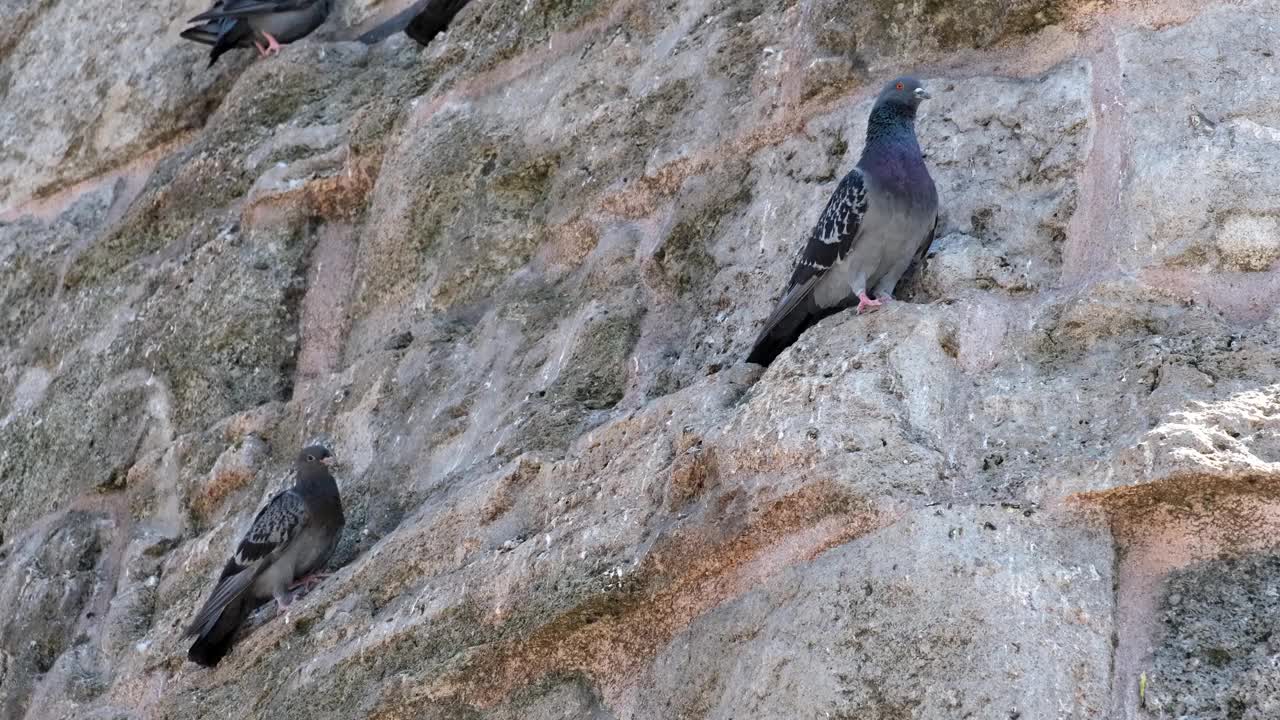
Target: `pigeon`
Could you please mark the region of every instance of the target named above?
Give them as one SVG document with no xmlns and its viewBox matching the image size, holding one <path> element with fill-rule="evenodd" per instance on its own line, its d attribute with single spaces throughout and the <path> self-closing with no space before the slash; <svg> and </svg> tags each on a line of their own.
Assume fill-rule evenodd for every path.
<svg viewBox="0 0 1280 720">
<path fill-rule="evenodd" d="M 213 46 L 209 66 L 213 64 L 221 54 L 234 47 L 255 46 L 262 57 L 277 54 L 281 46 L 304 38 L 326 21 L 332 0 L 216 0 L 210 9 L 192 18 L 189 22 L 200 24 L 181 33 L 184 38 Z"/>
<path fill-rule="evenodd" d="M 438 34 L 445 31 L 454 17 L 471 0 L 418 0 L 414 3 L 357 37 L 356 41 L 369 45 L 376 44 L 401 31 L 420 44 L 425 46 Z"/>
<path fill-rule="evenodd" d="M 445 30 L 456 14 L 466 6 L 469 0 L 427 0 L 424 6 L 408 25 L 405 29 L 405 34 L 423 46 L 427 46 L 434 37 Z"/>
<path fill-rule="evenodd" d="M 935 234 L 938 216 L 938 196 L 916 136 L 914 124 L 919 103 L 931 96 L 916 78 L 902 77 L 888 83 L 880 93 L 870 113 L 863 153 L 854 168 L 841 180 L 798 256 L 785 294 L 765 324 L 746 361 L 767 366 L 811 325 L 857 301 L 857 313 L 874 308 L 891 299 L 896 283 L 915 265 L 922 265 Z"/>
<path fill-rule="evenodd" d="M 293 599 L 293 590 L 300 587 L 307 591 L 326 575 L 319 572 L 331 557 L 345 523 L 338 487 L 328 468 L 332 461 L 330 451 L 314 444 L 303 449 L 296 460 L 296 482 L 294 486 L 275 495 L 258 514 L 233 555 L 227 562 L 212 593 L 184 633 L 184 637 L 197 637 L 187 654 L 189 659 L 205 667 L 214 667 L 230 649 L 236 631 L 250 612 L 263 602 L 274 598 L 279 609 L 286 609 Z"/>
<path fill-rule="evenodd" d="M 253 45 L 253 31 L 244 19 L 229 17 L 221 17 L 184 30 L 179 36 L 185 39 L 212 46 L 208 67 L 212 67 L 222 54 L 233 48 L 246 48 Z M 223 6 L 223 0 L 217 0 L 209 12 L 220 11 Z"/>
</svg>

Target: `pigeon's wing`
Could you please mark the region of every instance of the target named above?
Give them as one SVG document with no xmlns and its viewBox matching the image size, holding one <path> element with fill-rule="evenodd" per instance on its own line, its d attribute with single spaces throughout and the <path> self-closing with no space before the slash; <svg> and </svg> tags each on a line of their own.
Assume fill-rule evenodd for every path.
<svg viewBox="0 0 1280 720">
<path fill-rule="evenodd" d="M 184 39 L 203 44 L 210 45 L 216 44 L 221 34 L 221 27 L 216 23 L 210 22 L 194 27 L 189 28 L 181 32 L 179 36 Z"/>
<path fill-rule="evenodd" d="M 238 18 L 225 17 L 207 21 L 187 29 L 180 33 L 180 37 L 194 42 L 211 45 L 209 66 L 213 65 L 221 55 L 233 48 L 251 46 L 253 31 L 245 20 Z"/>
<path fill-rule="evenodd" d="M 206 22 L 206 21 L 219 18 L 225 9 L 228 0 L 221 0 L 215 0 L 206 11 L 188 20 L 188 23 Z M 238 0 L 229 0 L 231 2 L 235 2 Z"/>
<path fill-rule="evenodd" d="M 929 230 L 921 240 L 915 252 L 911 263 L 898 281 L 899 286 L 912 280 L 927 269 L 927 256 L 935 238 L 939 219 L 935 214 L 935 219 Z"/>
<path fill-rule="evenodd" d="M 224 568 L 215 589 L 187 630 L 185 635 L 201 635 L 216 623 L 224 608 L 249 588 L 260 573 L 285 552 L 291 542 L 308 523 L 309 513 L 303 500 L 294 490 L 290 489 L 276 495 L 256 516 L 249 530 Z"/>
<path fill-rule="evenodd" d="M 189 22 L 198 22 L 206 20 L 229 17 L 237 17 L 242 18 L 268 14 L 288 12 L 306 9 L 323 0 L 222 0 L 209 10 L 192 18 Z"/>
<path fill-rule="evenodd" d="M 823 314 L 838 309 L 819 306 L 814 297 L 814 288 L 832 267 L 851 252 L 860 236 L 860 230 L 868 205 L 868 196 L 862 171 L 856 167 L 841 180 L 825 207 L 807 242 L 798 255 L 786 293 L 766 322 L 747 361 L 767 365 L 806 328 Z"/>
<path fill-rule="evenodd" d="M 849 254 L 859 237 L 859 231 L 868 206 L 868 196 L 862 171 L 855 167 L 839 184 L 826 205 L 806 244 L 797 257 L 793 273 L 788 285 L 788 291 L 809 285 L 811 280 L 821 277 L 835 264 Z"/>
<path fill-rule="evenodd" d="M 278 557 L 309 521 L 309 512 L 303 499 L 295 490 L 290 489 L 277 494 L 259 513 L 224 570 L 224 578 L 228 569 L 248 567 L 263 560 L 271 561 Z"/>
</svg>

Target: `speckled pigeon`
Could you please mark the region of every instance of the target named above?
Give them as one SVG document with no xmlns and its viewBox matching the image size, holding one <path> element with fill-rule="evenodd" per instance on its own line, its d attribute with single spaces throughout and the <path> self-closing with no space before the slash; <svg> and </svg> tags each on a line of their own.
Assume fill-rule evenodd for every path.
<svg viewBox="0 0 1280 720">
<path fill-rule="evenodd" d="M 306 37 L 324 22 L 330 12 L 331 0 L 216 0 L 211 9 L 192 18 L 189 22 L 201 24 L 182 33 L 184 38 L 212 45 L 210 65 L 224 52 L 232 47 L 247 47 L 250 43 L 264 56 L 278 54 L 281 44 L 287 44 Z"/>
<path fill-rule="evenodd" d="M 230 649 L 236 630 L 257 605 L 274 598 L 279 608 L 287 608 L 293 598 L 292 590 L 301 586 L 308 589 L 324 575 L 319 573 L 333 553 L 345 522 L 338 487 L 328 468 L 333 458 L 326 448 L 314 444 L 303 449 L 296 462 L 296 482 L 294 486 L 275 495 L 258 514 L 233 555 L 226 564 L 212 593 L 183 635 L 197 638 L 188 651 L 188 659 L 207 667 L 215 666 Z"/>
<path fill-rule="evenodd" d="M 922 263 L 934 236 L 937 220 L 938 198 L 915 133 L 914 120 L 921 101 L 931 96 L 916 78 L 901 77 L 885 85 L 869 115 L 865 146 L 858 164 L 840 181 L 797 259 L 786 293 L 767 321 L 748 358 L 748 362 L 767 366 L 808 327 L 857 300 L 857 312 L 876 307 L 890 299 L 896 284 L 914 263 Z"/>
</svg>

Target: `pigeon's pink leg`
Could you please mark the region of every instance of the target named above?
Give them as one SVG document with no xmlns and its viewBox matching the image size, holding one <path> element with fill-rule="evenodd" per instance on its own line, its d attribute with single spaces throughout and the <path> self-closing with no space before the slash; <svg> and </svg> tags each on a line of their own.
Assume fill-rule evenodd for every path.
<svg viewBox="0 0 1280 720">
<path fill-rule="evenodd" d="M 263 32 L 262 35 L 268 41 L 268 45 L 263 54 L 269 56 L 278 54 L 281 47 L 277 40 L 269 33 Z"/>
<path fill-rule="evenodd" d="M 870 298 L 866 295 L 865 290 L 859 292 L 858 296 L 859 302 L 856 309 L 856 314 L 861 314 L 866 308 L 875 308 L 880 306 L 883 304 L 883 300 Z"/>
<path fill-rule="evenodd" d="M 276 615 L 283 615 L 285 624 L 290 624 L 289 608 L 294 598 L 291 592 L 286 591 L 274 596 L 276 604 Z"/>
<path fill-rule="evenodd" d="M 302 587 L 304 593 L 309 592 L 317 585 L 325 579 L 329 577 L 330 573 L 312 573 L 297 580 L 289 586 L 289 590 L 293 590 Z"/>
<path fill-rule="evenodd" d="M 256 39 L 253 42 L 254 47 L 258 50 L 260 57 L 265 57 L 267 54 L 266 50 L 266 46 L 259 44 Z"/>
</svg>

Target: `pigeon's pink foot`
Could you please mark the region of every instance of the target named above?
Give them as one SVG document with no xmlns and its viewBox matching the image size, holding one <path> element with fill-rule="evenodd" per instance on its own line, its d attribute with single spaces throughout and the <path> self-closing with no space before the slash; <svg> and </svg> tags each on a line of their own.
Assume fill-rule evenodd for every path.
<svg viewBox="0 0 1280 720">
<path fill-rule="evenodd" d="M 310 592 L 313 588 L 325 579 L 329 577 L 330 573 L 313 573 L 297 580 L 289 586 L 289 590 L 294 590 L 302 587 L 303 594 Z"/>
<path fill-rule="evenodd" d="M 869 298 L 864 291 L 860 291 L 858 295 L 859 301 L 855 313 L 860 314 L 866 309 L 879 307 L 883 304 L 884 300 Z"/>
<path fill-rule="evenodd" d="M 276 605 L 275 616 L 282 616 L 286 625 L 291 623 L 290 612 L 292 604 L 302 593 L 297 593 L 293 592 L 292 587 L 274 597 Z"/>
<path fill-rule="evenodd" d="M 268 44 L 263 54 L 267 56 L 275 55 L 279 53 L 281 47 L 277 40 L 269 33 L 263 32 L 262 35 L 267 40 Z"/>
</svg>

